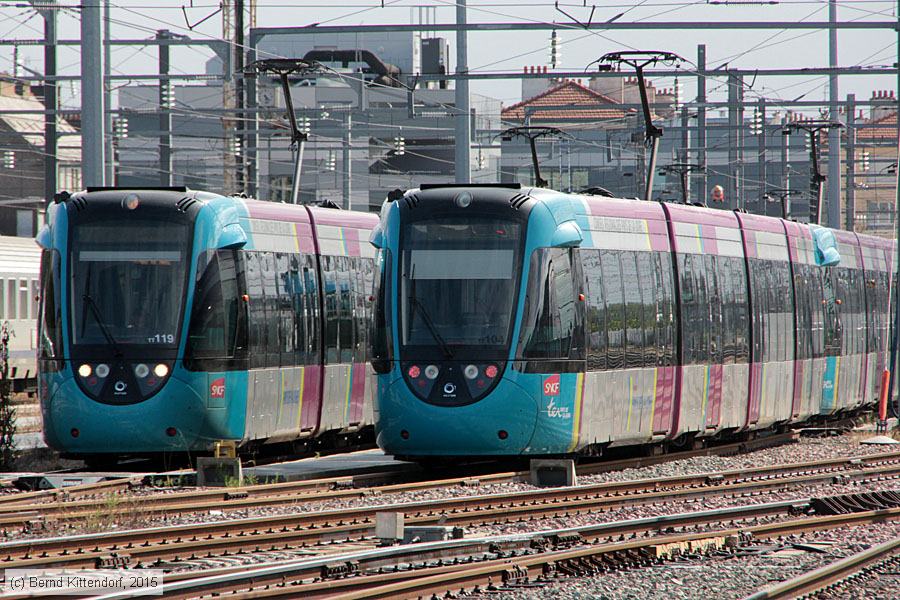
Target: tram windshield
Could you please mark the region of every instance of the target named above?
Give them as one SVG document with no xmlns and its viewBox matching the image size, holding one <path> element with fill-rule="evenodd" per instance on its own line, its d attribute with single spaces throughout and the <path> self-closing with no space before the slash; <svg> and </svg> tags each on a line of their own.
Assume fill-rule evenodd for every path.
<svg viewBox="0 0 900 600">
<path fill-rule="evenodd" d="M 486 358 L 503 359 L 508 348 L 512 315 L 514 309 L 519 269 L 520 229 L 522 224 L 494 218 L 454 218 L 410 222 L 404 230 L 401 264 L 401 345 L 406 346 L 435 346 L 445 358 L 452 359 L 455 347 L 466 346 L 469 352 L 474 350 Z"/>
<path fill-rule="evenodd" d="M 71 256 L 72 339 L 74 344 L 102 344 L 116 347 L 122 344 L 136 344 L 175 348 L 179 340 L 178 332 L 186 275 L 189 265 L 188 245 L 189 230 L 187 225 L 157 220 L 129 220 L 108 219 L 75 225 L 73 233 Z"/>
</svg>

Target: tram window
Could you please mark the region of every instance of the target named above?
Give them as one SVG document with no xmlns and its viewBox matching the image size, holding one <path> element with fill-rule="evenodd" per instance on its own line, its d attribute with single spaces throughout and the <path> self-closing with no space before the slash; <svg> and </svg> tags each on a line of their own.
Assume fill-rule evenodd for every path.
<svg viewBox="0 0 900 600">
<path fill-rule="evenodd" d="M 60 258 L 57 250 L 43 250 L 41 257 L 41 275 L 43 286 L 40 309 L 38 320 L 39 358 L 54 358 L 60 356 L 62 352 L 62 330 L 59 280 L 60 274 Z M 0 304 L 2 301 L 2 280 L 0 280 Z"/>
<path fill-rule="evenodd" d="M 581 337 L 583 333 L 580 315 L 580 303 L 576 301 L 573 270 L 568 249 L 537 249 L 532 255 L 528 288 L 526 295 L 525 319 L 520 340 L 520 359 L 561 359 L 578 360 L 583 358 Z"/>
<path fill-rule="evenodd" d="M 625 368 L 633 368 L 643 366 L 643 353 L 644 343 L 642 318 L 643 320 L 643 304 L 641 296 L 641 286 L 639 282 L 640 277 L 635 262 L 635 253 L 626 251 L 621 253 L 622 280 L 624 289 L 626 337 Z"/>
<path fill-rule="evenodd" d="M 368 324 L 370 317 L 371 304 L 368 299 L 372 292 L 372 260 L 364 257 L 353 257 L 353 262 L 356 285 L 354 293 L 354 341 L 355 339 L 353 358 L 354 363 L 363 363 L 367 362 L 368 332 Z"/>
<path fill-rule="evenodd" d="M 391 254 L 389 250 L 381 249 L 374 265 L 377 273 L 376 287 L 374 291 L 375 301 L 369 337 L 371 344 L 370 354 L 373 368 L 377 373 L 382 374 L 389 372 L 391 367 L 392 346 L 391 315 L 388 309 L 391 305 L 388 299 L 392 298 L 391 273 Z"/>
<path fill-rule="evenodd" d="M 293 294 L 294 285 L 291 276 L 289 255 L 285 253 L 274 253 L 274 269 L 276 289 L 275 296 L 279 356 L 277 365 L 284 366 L 291 366 L 296 364 L 295 348 L 296 340 L 296 329 L 294 321 Z"/>
<path fill-rule="evenodd" d="M 670 366 L 675 365 L 675 295 L 673 269 L 671 254 L 667 253 L 656 253 L 656 257 L 659 263 L 660 275 L 658 288 L 661 299 L 662 315 L 661 337 L 663 349 L 663 365 Z"/>
<path fill-rule="evenodd" d="M 723 284 L 719 277 L 718 264 L 722 258 L 715 255 L 704 255 L 710 323 L 709 332 L 709 358 L 712 363 L 719 364 L 723 363 L 723 345 L 724 341 L 723 328 Z"/>
<path fill-rule="evenodd" d="M 306 302 L 306 329 L 307 333 L 306 342 L 306 359 L 305 364 L 316 364 L 320 362 L 320 310 L 319 281 L 316 255 L 304 255 L 302 261 L 302 269 Z"/>
<path fill-rule="evenodd" d="M 587 324 L 587 371 L 605 370 L 607 366 L 606 356 L 607 348 L 606 312 L 604 300 L 603 283 L 599 250 L 590 249 L 578 251 L 578 255 L 581 259 L 583 273 L 586 282 L 587 312 L 586 318 Z"/>
<path fill-rule="evenodd" d="M 618 251 L 602 250 L 600 254 L 603 287 L 606 303 L 606 317 L 608 341 L 607 368 L 612 369 L 619 369 L 624 367 L 625 336 L 625 317 L 623 284 Z"/>
<path fill-rule="evenodd" d="M 250 366 L 254 368 L 266 366 L 266 347 L 267 343 L 266 320 L 266 309 L 259 253 L 255 252 L 244 252 L 246 271 L 247 292 L 250 299 Z"/>
<path fill-rule="evenodd" d="M 639 252 L 634 254 L 637 266 L 637 279 L 635 283 L 640 287 L 640 293 L 642 301 L 641 327 L 643 334 L 643 353 L 642 366 L 649 367 L 656 367 L 658 360 L 658 354 L 660 350 L 658 345 L 657 330 L 658 309 L 655 288 L 658 286 L 652 253 L 646 252 Z"/>
<path fill-rule="evenodd" d="M 332 364 L 339 362 L 339 344 L 338 337 L 340 317 L 339 312 L 339 296 L 338 283 L 336 277 L 336 267 L 335 256 L 322 256 L 325 297 L 325 363 Z"/>
<path fill-rule="evenodd" d="M 710 320 L 703 260 L 701 255 L 682 254 L 678 257 L 680 269 L 682 310 L 681 314 L 682 326 L 682 352 L 684 365 L 697 364 L 704 364 L 709 361 L 710 333 Z"/>
<path fill-rule="evenodd" d="M 339 357 L 340 363 L 351 363 L 353 350 L 353 309 L 351 287 L 351 274 L 349 257 L 335 257 L 337 268 L 337 278 L 339 293 L 338 303 L 340 319 L 338 335 Z"/>
<path fill-rule="evenodd" d="M 246 347 L 245 329 L 242 325 L 242 308 L 239 293 L 236 253 L 233 249 L 205 252 L 199 257 L 193 302 L 189 324 L 185 363 L 189 370 L 218 370 L 237 367 L 230 359 L 242 356 Z"/>
<path fill-rule="evenodd" d="M 267 338 L 266 345 L 267 351 L 266 366 L 271 367 L 280 366 L 280 313 L 274 252 L 263 252 L 259 254 L 265 298 L 265 330 Z"/>
</svg>

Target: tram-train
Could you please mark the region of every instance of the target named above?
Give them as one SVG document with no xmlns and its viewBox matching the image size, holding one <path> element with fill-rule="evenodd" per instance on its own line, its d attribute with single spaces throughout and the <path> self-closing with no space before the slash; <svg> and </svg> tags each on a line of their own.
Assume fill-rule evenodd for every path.
<svg viewBox="0 0 900 600">
<path fill-rule="evenodd" d="M 285 442 L 300 450 L 325 438 L 350 439 L 371 424 L 374 381 L 366 353 L 372 301 L 375 251 L 366 241 L 377 220 L 376 215 L 252 200 L 184 189 L 90 189 L 63 197 L 49 207 L 48 222 L 35 238 L 43 250 L 38 340 L 39 390 L 46 444 L 68 455 L 87 459 L 210 451 L 218 441 L 232 441 L 247 451 L 263 443 Z"/>
<path fill-rule="evenodd" d="M 6 323 L 9 331 L 8 350 L 8 374 L 14 392 L 34 392 L 36 377 L 35 344 L 37 339 L 36 328 L 38 281 L 40 254 L 32 238 L 8 236 L 0 236 L 0 323 Z"/>
<path fill-rule="evenodd" d="M 436 457 L 538 455 L 562 456 L 603 452 L 607 447 L 641 444 L 683 444 L 781 426 L 853 409 L 878 399 L 888 346 L 888 291 L 894 244 L 889 241 L 848 232 L 824 230 L 792 221 L 697 206 L 573 194 L 511 185 L 423 186 L 385 203 L 370 242 L 379 249 L 373 366 L 379 377 L 375 411 L 377 443 L 388 453 L 425 461 Z M 839 265 L 826 267 L 822 254 L 839 253 Z"/>
</svg>

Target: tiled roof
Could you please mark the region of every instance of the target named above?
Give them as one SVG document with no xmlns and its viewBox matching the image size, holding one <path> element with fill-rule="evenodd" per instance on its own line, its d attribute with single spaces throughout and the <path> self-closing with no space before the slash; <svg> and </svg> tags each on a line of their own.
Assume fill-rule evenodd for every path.
<svg viewBox="0 0 900 600">
<path fill-rule="evenodd" d="M 10 130 L 18 134 L 30 145 L 39 148 L 42 152 L 44 141 L 44 115 L 38 112 L 44 110 L 44 105 L 36 98 L 25 96 L 12 96 L 0 95 L 0 118 Z M 76 129 L 59 116 L 57 122 L 57 130 L 59 134 L 66 134 L 59 138 L 57 155 L 60 160 L 71 162 L 79 162 L 81 158 L 81 138 Z M 32 113 L 9 113 L 4 111 L 36 111 Z"/>
<path fill-rule="evenodd" d="M 530 115 L 531 122 L 588 121 L 596 121 L 620 119 L 636 111 L 620 108 L 614 100 L 573 81 L 565 81 L 531 98 L 508 107 L 502 110 L 501 117 L 504 121 L 524 121 L 526 114 Z M 543 110 L 539 107 L 554 107 Z"/>
<path fill-rule="evenodd" d="M 895 140 L 897 136 L 898 121 L 896 112 L 894 112 L 874 121 L 870 122 L 871 127 L 862 128 L 857 131 L 857 142 L 869 142 L 891 140 Z"/>
</svg>

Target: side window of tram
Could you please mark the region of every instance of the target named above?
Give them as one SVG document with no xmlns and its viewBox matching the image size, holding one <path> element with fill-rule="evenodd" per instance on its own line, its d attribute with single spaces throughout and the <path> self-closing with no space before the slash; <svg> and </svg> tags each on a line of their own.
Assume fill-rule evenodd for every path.
<svg viewBox="0 0 900 600">
<path fill-rule="evenodd" d="M 325 316 L 325 363 L 332 364 L 339 362 L 339 326 L 340 322 L 339 305 L 340 300 L 336 269 L 336 257 L 330 256 L 322 256 L 323 266 L 324 290 L 325 300 L 324 304 Z"/>
<path fill-rule="evenodd" d="M 189 325 L 186 355 L 186 363 L 190 369 L 218 369 L 227 368 L 226 360 L 240 355 L 246 347 L 241 321 L 243 308 L 239 296 L 237 253 L 233 250 L 205 251 L 198 259 L 197 275 Z"/>
<path fill-rule="evenodd" d="M 253 252 L 245 252 L 247 292 L 250 298 L 249 316 L 250 328 L 250 366 L 253 368 L 266 367 L 267 344 L 268 338 L 266 328 L 266 310 L 262 274 L 259 253 Z"/>
<path fill-rule="evenodd" d="M 578 359 L 583 345 L 579 339 L 583 334 L 580 318 L 580 309 L 576 296 L 574 276 L 569 250 L 553 248 L 536 250 L 532 257 L 526 301 L 525 319 L 520 346 L 522 350 L 521 359 Z"/>
<path fill-rule="evenodd" d="M 41 257 L 41 267 L 42 291 L 39 310 L 39 358 L 53 358 L 61 355 L 62 336 L 59 280 L 60 258 L 57 250 L 43 250 Z M 0 288 L 0 311 L 2 311 L 2 288 Z"/>
</svg>

